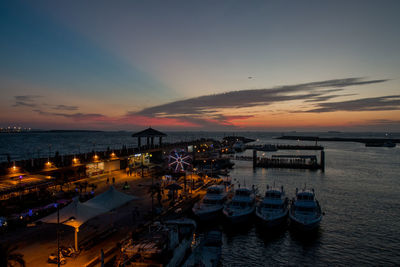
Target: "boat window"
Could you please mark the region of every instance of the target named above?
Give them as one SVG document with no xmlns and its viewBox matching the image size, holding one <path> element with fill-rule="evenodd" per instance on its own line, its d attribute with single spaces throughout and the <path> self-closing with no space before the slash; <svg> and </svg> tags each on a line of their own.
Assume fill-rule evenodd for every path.
<svg viewBox="0 0 400 267">
<path fill-rule="evenodd" d="M 276 198 L 278 199 L 282 196 L 278 193 L 276 193 L 274 192 L 275 193 L 268 192 L 264 195 L 268 198 Z"/>
<path fill-rule="evenodd" d="M 251 195 L 250 194 L 250 191 L 238 190 L 236 193 L 236 195 L 247 196 Z"/>
<path fill-rule="evenodd" d="M 282 209 L 283 207 L 283 205 L 277 204 L 264 204 L 266 203 L 262 204 L 262 207 L 272 209 Z"/>
<path fill-rule="evenodd" d="M 312 201 L 314 200 L 314 196 L 312 195 L 298 195 L 297 198 L 299 200 L 308 200 Z"/>
<path fill-rule="evenodd" d="M 314 212 L 315 210 L 315 208 L 313 207 L 296 207 L 296 210 L 302 212 Z"/>
</svg>

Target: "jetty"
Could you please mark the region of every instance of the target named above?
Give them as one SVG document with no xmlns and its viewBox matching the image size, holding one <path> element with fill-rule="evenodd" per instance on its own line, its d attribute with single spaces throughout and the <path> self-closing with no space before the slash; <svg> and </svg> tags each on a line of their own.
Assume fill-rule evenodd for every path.
<svg viewBox="0 0 400 267">
<path fill-rule="evenodd" d="M 320 170 L 324 172 L 325 168 L 325 156 L 324 147 L 320 146 L 311 146 L 289 145 L 279 145 L 275 146 L 271 145 L 258 145 L 254 146 L 247 146 L 246 149 L 253 149 L 253 156 L 235 156 L 233 159 L 243 161 L 253 161 L 253 168 L 261 167 L 262 168 L 284 168 L 299 169 Z M 274 152 L 280 150 L 315 150 L 320 151 L 320 158 L 319 163 L 317 155 L 302 155 L 282 154 L 272 155 L 269 157 L 259 157 L 257 154 L 258 151 L 267 152 Z"/>
<path fill-rule="evenodd" d="M 280 136 L 282 137 L 278 137 L 275 139 L 290 140 L 309 141 L 313 141 L 317 142 L 320 141 L 341 142 L 355 142 L 367 144 L 376 143 L 382 143 L 382 144 L 386 142 L 396 143 L 400 143 L 400 139 L 386 138 L 357 138 L 335 137 L 329 137 L 307 136 Z"/>
<path fill-rule="evenodd" d="M 248 145 L 244 148 L 253 150 L 254 149 L 258 151 L 262 151 L 266 152 L 282 150 L 323 150 L 324 148 L 323 146 L 315 145 L 297 145 L 279 144 L 275 145 L 271 144 L 265 144 L 261 145 Z"/>
</svg>

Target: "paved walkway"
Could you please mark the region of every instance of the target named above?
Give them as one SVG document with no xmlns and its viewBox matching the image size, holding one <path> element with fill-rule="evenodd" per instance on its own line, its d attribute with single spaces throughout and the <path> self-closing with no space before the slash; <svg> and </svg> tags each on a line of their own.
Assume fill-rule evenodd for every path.
<svg viewBox="0 0 400 267">
<path fill-rule="evenodd" d="M 103 174 L 95 177 L 87 178 L 88 183 L 94 183 L 97 185 L 96 194 L 99 194 L 107 190 L 112 183 L 112 177 L 116 178 L 115 186 L 117 190 L 136 196 L 138 198 L 112 212 L 104 214 L 90 220 L 81 226 L 78 234 L 80 245 L 86 240 L 90 240 L 94 235 L 108 231 L 109 235 L 101 241 L 94 244 L 87 250 L 82 250 L 79 256 L 75 258 L 67 258 L 66 267 L 73 266 L 83 266 L 88 262 L 100 254 L 101 248 L 105 251 L 115 246 L 118 241 L 129 236 L 132 230 L 148 221 L 151 210 L 151 196 L 149 192 L 149 188 L 152 182 L 152 178 L 144 178 L 132 176 L 127 176 L 125 171 L 117 171 L 110 174 Z M 26 267 L 45 266 L 57 266 L 46 262 L 50 253 L 56 253 L 57 247 L 56 229 L 56 224 L 44 224 L 39 226 L 24 229 L 17 233 L 13 233 L 5 238 L 9 241 L 19 246 L 18 252 L 22 253 L 26 262 Z M 74 232 L 73 228 L 64 225 L 60 225 L 60 245 L 69 246 L 74 244 Z M 121 189 L 127 180 L 131 189 L 125 190 Z M 139 211 L 139 216 L 133 217 L 132 211 L 136 209 Z M 110 183 L 106 184 L 107 177 L 109 177 Z M 154 196 L 154 205 L 158 201 Z M 164 199 L 168 195 L 164 193 Z"/>
<path fill-rule="evenodd" d="M 94 245 L 88 250 L 81 251 L 80 255 L 74 259 L 72 258 L 67 258 L 67 264 L 63 266 L 82 266 L 90 260 L 100 254 L 101 247 L 104 250 L 115 245 L 120 240 L 127 235 L 132 228 L 133 224 L 132 212 L 137 206 L 140 216 L 134 220 L 136 225 L 143 223 L 143 218 L 151 209 L 151 200 L 148 189 L 151 184 L 151 178 L 144 178 L 128 176 L 122 171 L 117 171 L 110 174 L 105 174 L 85 179 L 90 183 L 94 183 L 97 185 L 96 194 L 99 194 L 107 190 L 112 183 L 112 177 L 116 177 L 115 187 L 121 191 L 138 197 L 138 198 L 112 212 L 94 218 L 80 227 L 79 237 L 80 243 L 94 234 L 115 228 L 115 232 L 107 238 Z M 43 266 L 57 266 L 46 262 L 49 254 L 57 251 L 56 225 L 52 224 L 44 224 L 39 226 L 23 229 L 17 233 L 13 233 L 5 237 L 2 241 L 6 240 L 18 245 L 18 252 L 22 253 L 26 262 L 26 267 Z M 60 225 L 60 245 L 74 245 L 74 231 L 72 227 Z M 130 190 L 121 190 L 126 180 L 130 186 Z M 105 183 L 108 176 L 110 179 L 110 184 Z"/>
</svg>

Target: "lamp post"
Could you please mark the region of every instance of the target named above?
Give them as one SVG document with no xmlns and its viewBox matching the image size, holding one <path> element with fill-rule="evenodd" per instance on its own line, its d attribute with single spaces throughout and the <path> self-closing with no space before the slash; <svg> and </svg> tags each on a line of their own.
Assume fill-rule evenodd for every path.
<svg viewBox="0 0 400 267">
<path fill-rule="evenodd" d="M 61 263 L 60 262 L 60 241 L 59 226 L 60 222 L 59 207 L 59 203 L 55 204 L 57 205 L 57 261 L 58 267 L 60 267 Z M 73 216 L 62 222 L 60 223 L 64 223 L 68 221 L 76 219 Z"/>
</svg>

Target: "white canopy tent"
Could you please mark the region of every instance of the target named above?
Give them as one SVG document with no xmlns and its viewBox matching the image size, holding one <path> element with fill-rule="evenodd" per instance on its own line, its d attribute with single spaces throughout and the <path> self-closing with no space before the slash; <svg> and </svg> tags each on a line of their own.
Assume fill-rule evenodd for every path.
<svg viewBox="0 0 400 267">
<path fill-rule="evenodd" d="M 107 190 L 107 191 L 85 202 L 85 205 L 95 208 L 103 208 L 107 210 L 108 211 L 112 210 L 132 200 L 137 199 L 137 197 L 126 194 L 118 191 L 112 186 Z"/>
<path fill-rule="evenodd" d="M 86 202 L 81 203 L 78 198 L 74 198 L 70 204 L 63 208 L 59 210 L 59 220 L 57 212 L 54 213 L 38 221 L 46 223 L 60 223 L 74 227 L 75 231 L 75 249 L 78 250 L 78 237 L 79 227 L 86 222 L 91 219 L 99 215 L 103 214 L 124 204 L 132 200 L 136 199 L 136 197 L 125 194 L 118 191 L 111 185 L 110 189 L 103 193 Z"/>
</svg>

